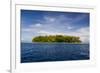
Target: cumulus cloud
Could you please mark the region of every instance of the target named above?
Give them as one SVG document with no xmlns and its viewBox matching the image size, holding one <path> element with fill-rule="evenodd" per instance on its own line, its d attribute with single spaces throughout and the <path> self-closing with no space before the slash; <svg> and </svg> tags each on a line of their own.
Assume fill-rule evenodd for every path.
<svg viewBox="0 0 100 73">
<path fill-rule="evenodd" d="M 85 42 L 89 42 L 89 28 L 88 27 L 84 27 L 73 31 L 65 31 L 61 30 L 57 32 L 56 30 L 49 30 L 49 28 L 45 29 L 41 29 L 33 28 L 23 29 L 22 31 L 24 35 L 23 35 L 25 39 L 28 39 L 28 41 L 30 37 L 31 39 L 29 40 L 33 39 L 31 38 L 39 35 L 68 35 L 75 36 L 79 36 L 82 41 L 82 42 L 87 43 Z M 58 27 L 54 27 L 58 30 L 60 30 L 56 28 Z M 25 34 L 24 32 L 25 30 Z M 70 27 L 70 29 L 71 29 L 71 28 Z M 48 30 L 47 31 L 47 29 L 48 29 Z"/>
<path fill-rule="evenodd" d="M 77 29 L 77 30 L 73 32 L 74 31 L 62 32 L 58 32 L 48 31 L 42 30 L 38 32 L 40 35 L 64 35 L 75 36 L 79 36 L 82 42 L 84 43 L 88 43 L 89 41 L 89 28 L 87 27 L 82 27 L 84 28 Z"/>
<path fill-rule="evenodd" d="M 22 27 L 21 31 L 22 33 L 22 41 L 31 41 L 33 37 L 41 35 L 68 35 L 75 36 L 79 36 L 83 43 L 88 43 L 89 41 L 89 27 L 87 23 L 86 25 L 88 26 L 83 26 L 85 25 L 81 22 L 76 24 L 74 23 L 81 21 L 79 20 L 84 20 L 86 17 L 86 15 L 82 14 L 84 15 L 77 15 L 76 17 L 72 17 L 72 15 L 65 15 L 67 16 L 63 15 L 55 15 L 57 16 L 51 15 L 45 15 L 42 17 L 41 18 L 43 19 L 39 19 L 37 23 L 34 23 L 34 22 L 30 24 L 27 24 L 27 27 Z"/>
<path fill-rule="evenodd" d="M 39 27 L 43 26 L 39 23 L 34 25 L 37 27 Z"/>
<path fill-rule="evenodd" d="M 45 16 L 44 18 L 46 21 L 53 22 L 57 19 L 56 18 L 48 16 Z"/>
</svg>

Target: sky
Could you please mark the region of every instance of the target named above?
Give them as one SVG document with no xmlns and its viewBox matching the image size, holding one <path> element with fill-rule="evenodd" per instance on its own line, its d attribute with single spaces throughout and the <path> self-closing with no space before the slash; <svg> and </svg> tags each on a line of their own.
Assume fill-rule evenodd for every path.
<svg viewBox="0 0 100 73">
<path fill-rule="evenodd" d="M 84 43 L 89 43 L 89 13 L 75 12 L 64 12 L 48 11 L 44 11 L 28 10 L 21 10 L 21 41 L 24 42 L 31 42 L 33 37 L 34 37 L 42 35 L 64 35 L 75 36 L 79 36 L 81 41 Z"/>
</svg>

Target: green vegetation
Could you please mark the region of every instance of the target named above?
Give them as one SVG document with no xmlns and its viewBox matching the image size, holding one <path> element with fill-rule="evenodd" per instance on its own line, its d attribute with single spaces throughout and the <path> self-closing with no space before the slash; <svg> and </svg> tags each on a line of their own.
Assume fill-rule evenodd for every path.
<svg viewBox="0 0 100 73">
<path fill-rule="evenodd" d="M 32 41 L 33 42 L 60 42 L 73 43 L 81 43 L 80 37 L 72 36 L 58 35 L 50 35 L 48 36 L 38 36 L 33 38 Z"/>
</svg>

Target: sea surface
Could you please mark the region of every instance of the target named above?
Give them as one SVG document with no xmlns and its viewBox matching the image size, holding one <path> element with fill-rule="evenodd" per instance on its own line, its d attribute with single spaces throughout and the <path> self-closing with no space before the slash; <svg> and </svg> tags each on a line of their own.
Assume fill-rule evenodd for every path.
<svg viewBox="0 0 100 73">
<path fill-rule="evenodd" d="M 40 62 L 55 61 L 66 61 L 81 60 L 88 60 L 89 58 L 89 44 L 74 44 L 60 43 L 21 43 L 21 63 L 27 63 L 36 62 Z"/>
</svg>

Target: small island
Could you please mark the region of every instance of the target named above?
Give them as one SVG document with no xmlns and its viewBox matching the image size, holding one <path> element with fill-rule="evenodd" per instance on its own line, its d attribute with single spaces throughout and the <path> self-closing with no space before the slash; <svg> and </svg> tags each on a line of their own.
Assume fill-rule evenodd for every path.
<svg viewBox="0 0 100 73">
<path fill-rule="evenodd" d="M 47 35 L 49 36 L 45 35 L 47 36 L 37 36 L 33 38 L 32 37 L 32 42 L 48 42 L 49 43 L 54 42 L 58 42 L 71 43 L 81 43 L 80 37 L 75 36 L 71 36 L 61 35 Z"/>
</svg>

